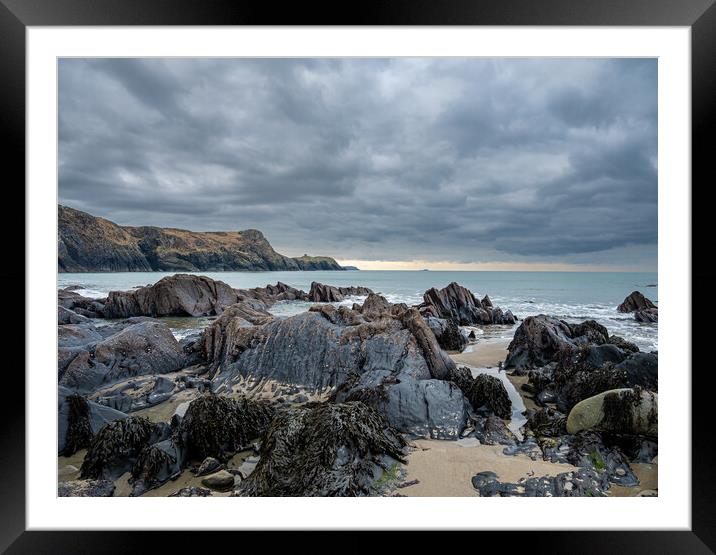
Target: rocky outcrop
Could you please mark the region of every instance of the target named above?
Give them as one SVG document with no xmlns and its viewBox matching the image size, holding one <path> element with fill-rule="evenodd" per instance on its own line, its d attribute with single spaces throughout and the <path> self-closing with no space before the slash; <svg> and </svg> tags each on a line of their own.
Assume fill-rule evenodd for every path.
<svg viewBox="0 0 716 555">
<path fill-rule="evenodd" d="M 360 402 L 337 404 L 321 404 L 292 408 L 279 413 L 270 425 L 261 443 L 260 459 L 255 469 L 237 488 L 237 495 L 248 496 L 362 496 L 378 492 L 378 480 L 383 472 L 396 467 L 398 462 L 404 462 L 406 444 L 402 437 L 373 409 Z"/>
<path fill-rule="evenodd" d="M 556 361 L 579 346 L 591 343 L 599 345 L 609 342 L 609 335 L 606 328 L 593 321 L 587 321 L 580 324 L 569 324 L 552 316 L 542 315 L 526 317 L 516 331 L 513 339 L 508 347 L 508 355 L 505 361 L 505 368 L 514 368 L 518 371 L 524 371 L 529 368 L 541 366 Z"/>
<path fill-rule="evenodd" d="M 575 434 L 584 430 L 595 430 L 618 433 L 656 437 L 658 429 L 658 394 L 638 389 L 617 389 L 604 392 L 584 400 L 576 404 L 569 413 L 566 425 L 568 433 Z"/>
<path fill-rule="evenodd" d="M 223 384 L 226 389 L 246 378 L 274 380 L 278 382 L 302 385 L 316 391 L 339 386 L 350 373 L 360 374 L 372 370 L 383 370 L 420 379 L 439 378 L 454 364 L 440 348 L 431 332 L 417 312 L 398 317 L 389 316 L 368 322 L 358 312 L 345 308 L 322 307 L 320 311 L 311 311 L 288 318 L 274 321 L 259 327 L 244 327 L 239 320 L 230 321 L 219 319 L 205 331 L 205 357 L 212 367 L 221 370 L 213 380 L 219 393 Z"/>
<path fill-rule="evenodd" d="M 114 480 L 126 472 L 131 471 L 141 452 L 147 447 L 168 437 L 170 430 L 166 424 L 155 424 L 143 417 L 131 416 L 124 419 L 116 420 L 105 425 L 92 440 L 80 470 L 80 478 L 103 479 Z"/>
<path fill-rule="evenodd" d="M 453 320 L 431 317 L 426 317 L 426 322 L 436 338 L 440 346 L 444 349 L 450 351 L 456 351 L 460 352 L 468 345 L 468 339 L 461 331 L 457 323 Z"/>
<path fill-rule="evenodd" d="M 411 436 L 437 439 L 456 440 L 465 427 L 468 416 L 464 397 L 459 388 L 450 381 L 431 379 L 418 380 L 407 376 L 397 377 L 388 370 L 373 370 L 360 375 L 353 374 L 338 388 L 333 397 L 334 402 L 346 402 L 359 401 L 377 410 L 396 429 Z"/>
<path fill-rule="evenodd" d="M 168 373 L 178 370 L 186 365 L 187 359 L 178 342 L 165 324 L 154 321 L 145 321 L 121 327 L 120 331 L 104 338 L 99 330 L 106 331 L 110 329 L 66 325 L 59 328 L 65 337 L 60 337 L 59 349 L 60 353 L 59 384 L 73 391 L 83 393 L 96 390 L 100 385 L 116 382 L 133 376 Z"/>
<path fill-rule="evenodd" d="M 325 303 L 338 302 L 344 301 L 346 297 L 353 296 L 366 296 L 374 292 L 365 287 L 337 287 L 323 284 L 316 282 L 312 282 L 311 287 L 306 300 L 313 302 Z"/>
<path fill-rule="evenodd" d="M 260 301 L 268 306 L 280 301 L 308 300 L 308 295 L 303 291 L 278 281 L 276 285 L 268 285 L 262 288 L 240 289 L 235 290 L 238 296 L 239 300 L 243 301 L 253 299 Z"/>
<path fill-rule="evenodd" d="M 70 288 L 67 288 L 58 290 L 58 324 L 71 323 L 80 323 L 78 322 L 61 321 L 65 319 L 73 317 L 68 314 L 63 317 L 61 309 L 65 309 L 85 318 L 99 318 L 103 317 L 105 299 L 93 299 L 85 297 Z"/>
<path fill-rule="evenodd" d="M 179 427 L 178 435 L 182 444 L 185 448 L 187 458 L 201 460 L 212 457 L 223 463 L 238 451 L 244 449 L 263 434 L 274 415 L 274 410 L 268 403 L 244 398 L 237 399 L 207 395 L 192 401 Z"/>
<path fill-rule="evenodd" d="M 60 272 L 172 271 L 309 270 L 344 270 L 334 259 L 327 257 L 309 257 L 289 258 L 276 252 L 259 230 L 228 232 L 198 232 L 169 228 L 120 226 L 110 221 L 68 207 L 58 206 L 58 266 Z"/>
<path fill-rule="evenodd" d="M 488 411 L 503 419 L 511 418 L 512 404 L 506 389 L 502 381 L 495 377 L 485 374 L 479 374 L 464 392 L 465 396 L 476 411 L 483 407 Z"/>
<path fill-rule="evenodd" d="M 452 320 L 461 325 L 492 324 L 503 324 L 510 325 L 515 323 L 516 319 L 509 310 L 504 312 L 498 307 L 494 307 L 486 295 L 484 304 L 474 296 L 471 291 L 454 282 L 440 290 L 433 288 L 425 292 L 423 298 L 424 302 L 418 307 L 423 315 Z"/>
<path fill-rule="evenodd" d="M 657 308 L 655 304 L 638 291 L 635 291 L 628 295 L 625 299 L 617 308 L 618 311 L 624 313 L 628 313 L 648 309 L 653 309 Z"/>
<path fill-rule="evenodd" d="M 60 386 L 58 400 L 58 451 L 60 455 L 70 456 L 78 450 L 89 446 L 92 439 L 104 425 L 115 420 L 123 419 L 128 416 L 121 412 L 88 400 L 81 396 L 73 394 L 65 387 Z"/>
<path fill-rule="evenodd" d="M 114 291 L 110 293 L 104 308 L 105 318 L 126 318 L 134 316 L 204 316 L 221 314 L 225 308 L 240 301 L 237 292 L 226 283 L 203 276 L 184 274 L 177 274 L 163 278 L 152 285 L 128 291 Z"/>
<path fill-rule="evenodd" d="M 658 308 L 652 308 L 648 309 L 638 310 L 634 312 L 635 320 L 645 323 L 654 323 L 658 322 Z"/>
<path fill-rule="evenodd" d="M 377 409 L 399 430 L 428 437 L 455 438 L 464 425 L 466 417 L 462 393 L 446 380 L 456 365 L 441 348 L 427 324 L 416 309 L 391 304 L 374 294 L 365 305 L 356 310 L 328 305 L 316 306 L 306 313 L 284 319 L 278 319 L 261 326 L 249 326 L 242 318 L 224 314 L 205 330 L 203 337 L 203 350 L 211 368 L 218 370 L 213 380 L 214 390 L 219 394 L 249 380 L 255 383 L 270 381 L 304 387 L 308 392 L 320 392 L 341 387 L 342 393 L 338 400 L 361 399 Z"/>
</svg>

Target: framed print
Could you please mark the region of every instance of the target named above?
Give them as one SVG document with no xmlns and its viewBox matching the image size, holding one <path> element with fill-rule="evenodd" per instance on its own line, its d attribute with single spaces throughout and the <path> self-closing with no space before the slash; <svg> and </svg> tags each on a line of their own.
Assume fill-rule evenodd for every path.
<svg viewBox="0 0 716 555">
<path fill-rule="evenodd" d="M 712 174 L 709 152 L 716 84 L 716 9 L 711 1 L 637 2 L 616 8 L 608 3 L 523 2 L 367 3 L 350 19 L 310 7 L 273 13 L 253 3 L 1 1 L 4 131 L 12 183 L 24 183 L 24 220 L 7 227 L 17 250 L 7 260 L 26 260 L 22 282 L 15 262 L 3 275 L 9 291 L 25 291 L 25 373 L 11 372 L 4 418 L 3 547 L 11 553 L 146 549 L 147 531 L 162 542 L 174 532 L 280 530 L 524 531 L 509 540 L 560 552 L 712 552 L 714 544 L 708 373 L 694 356 L 708 329 L 690 300 L 707 298 L 712 273 L 695 265 L 708 253 L 708 201 L 694 202 Z M 182 548 L 204 542 L 199 536 L 181 535 Z M 9 314 L 20 314 L 20 295 L 12 294 Z"/>
</svg>

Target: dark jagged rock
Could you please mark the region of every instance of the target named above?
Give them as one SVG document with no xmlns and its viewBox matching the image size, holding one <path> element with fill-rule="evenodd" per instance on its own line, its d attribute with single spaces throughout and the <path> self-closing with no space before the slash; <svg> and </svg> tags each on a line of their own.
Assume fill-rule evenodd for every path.
<svg viewBox="0 0 716 555">
<path fill-rule="evenodd" d="M 608 337 L 608 343 L 616 346 L 623 351 L 635 353 L 640 351 L 639 347 L 635 344 L 626 340 L 620 336 L 612 335 Z"/>
<path fill-rule="evenodd" d="M 310 290 L 307 297 L 307 301 L 326 303 L 343 301 L 347 296 L 366 296 L 374 292 L 367 287 L 337 287 L 323 284 L 316 282 L 312 282 Z"/>
<path fill-rule="evenodd" d="M 550 408 L 544 408 L 531 412 L 528 416 L 527 427 L 531 429 L 537 437 L 558 437 L 566 434 L 566 416 L 562 413 Z"/>
<path fill-rule="evenodd" d="M 557 476 L 531 477 L 516 483 L 504 483 L 499 481 L 496 474 L 488 471 L 480 473 L 472 478 L 473 485 L 479 492 L 481 497 L 604 497 L 609 486 L 606 474 L 587 469 L 580 469 L 577 471 L 558 474 Z"/>
<path fill-rule="evenodd" d="M 560 410 L 567 412 L 577 403 L 582 400 L 608 390 L 637 386 L 657 391 L 658 371 L 657 355 L 642 353 L 632 353 L 628 355 L 612 345 L 583 347 L 562 358 L 558 364 L 552 376 L 553 382 L 545 387 L 556 393 L 556 401 Z"/>
<path fill-rule="evenodd" d="M 542 366 L 558 360 L 572 352 L 580 345 L 591 344 L 600 345 L 609 342 L 609 336 L 606 328 L 593 321 L 586 321 L 579 324 L 570 324 L 551 316 L 539 315 L 525 318 L 516 331 L 513 339 L 508 347 L 508 355 L 505 361 L 505 368 L 514 368 L 518 372 L 522 373 L 531 368 Z"/>
<path fill-rule="evenodd" d="M 452 368 L 446 378 L 446 379 L 456 384 L 460 390 L 464 392 L 468 391 L 474 382 L 474 378 L 470 369 L 465 366 Z"/>
<path fill-rule="evenodd" d="M 344 402 L 359 401 L 377 410 L 397 430 L 412 436 L 456 440 L 465 426 L 467 415 L 464 398 L 459 388 L 448 381 L 432 379 L 417 380 L 405 375 L 397 376 L 386 370 L 374 370 L 361 375 L 352 374 L 333 395 L 333 402 Z"/>
<path fill-rule="evenodd" d="M 186 356 L 168 327 L 162 323 L 149 321 L 127 326 L 120 331 L 100 341 L 94 342 L 98 334 L 93 330 L 87 330 L 91 337 L 88 343 L 82 338 L 81 349 L 67 365 L 59 380 L 60 384 L 78 392 L 87 392 L 95 390 L 102 384 L 115 382 L 133 376 L 173 372 L 183 367 L 186 363 Z M 66 331 L 71 326 L 61 326 L 60 330 Z M 60 344 L 61 351 L 66 342 Z"/>
<path fill-rule="evenodd" d="M 247 328 L 239 324 L 227 325 L 222 332 L 212 328 L 223 324 L 216 323 L 205 331 L 205 338 L 213 337 L 212 341 L 206 341 L 205 355 L 212 368 L 222 368 L 214 381 L 217 388 L 224 384 L 228 387 L 247 377 L 272 379 L 281 383 L 302 385 L 314 390 L 320 390 L 340 385 L 350 373 L 360 374 L 370 370 L 382 370 L 411 376 L 417 379 L 442 378 L 455 363 L 440 349 L 434 336 L 418 313 L 410 310 L 398 316 L 387 315 L 374 321 L 365 321 L 360 313 L 343 307 L 337 310 L 317 307 L 318 312 L 311 311 L 288 318 L 273 321 L 261 327 Z"/>
<path fill-rule="evenodd" d="M 114 291 L 110 293 L 104 307 L 104 313 L 106 318 L 126 318 L 134 316 L 196 316 L 219 315 L 229 306 L 240 301 L 237 292 L 225 283 L 207 277 L 187 274 L 177 274 L 160 279 L 156 284 L 127 291 Z"/>
<path fill-rule="evenodd" d="M 144 448 L 166 438 L 169 432 L 168 426 L 154 423 L 143 417 L 131 416 L 124 419 L 116 420 L 105 425 L 92 440 L 80 470 L 80 478 L 105 479 L 113 480 L 132 469 L 139 455 Z"/>
<path fill-rule="evenodd" d="M 493 307 L 491 302 L 487 296 L 486 299 L 490 305 L 484 305 L 474 296 L 472 292 L 453 281 L 446 287 L 440 290 L 432 288 L 425 292 L 423 298 L 423 303 L 418 307 L 423 315 L 452 320 L 461 325 L 490 324 L 514 324 L 516 320 L 509 310 L 503 313 L 501 309 Z"/>
<path fill-rule="evenodd" d="M 493 415 L 485 417 L 477 417 L 474 422 L 474 431 L 472 435 L 479 440 L 482 445 L 513 445 L 517 442 L 514 435 L 509 429 L 501 418 Z"/>
<path fill-rule="evenodd" d="M 455 321 L 431 317 L 426 317 L 426 322 L 435 336 L 442 349 L 461 352 L 468 343 L 467 337 L 461 332 L 459 327 Z"/>
<path fill-rule="evenodd" d="M 334 259 L 327 257 L 309 257 L 289 258 L 276 252 L 259 230 L 250 230 L 231 232 L 198 232 L 169 228 L 120 226 L 110 221 L 68 207 L 58 206 L 58 267 L 61 272 L 180 271 L 299 270 L 344 270 Z"/>
<path fill-rule="evenodd" d="M 58 297 L 58 306 L 71 311 L 78 315 L 88 318 L 99 318 L 103 317 L 104 303 L 106 299 L 94 299 L 83 296 L 70 288 L 59 289 L 57 293 Z M 64 323 L 81 323 L 79 322 L 61 322 Z M 58 314 L 58 320 L 62 317 Z"/>
<path fill-rule="evenodd" d="M 627 313 L 647 309 L 653 309 L 657 308 L 655 304 L 641 293 L 637 291 L 635 291 L 628 295 L 625 299 L 617 308 L 618 312 Z"/>
<path fill-rule="evenodd" d="M 259 461 L 255 469 L 237 488 L 237 494 L 245 496 L 354 496 L 369 495 L 376 490 L 376 481 L 385 469 L 404 460 L 406 444 L 402 437 L 373 409 L 360 402 L 338 404 L 317 404 L 291 408 L 277 414 L 268 429 L 262 441 Z"/>
<path fill-rule="evenodd" d="M 199 398 L 191 402 L 181 423 L 178 432 L 182 442 L 186 448 L 188 458 L 202 460 L 209 456 L 224 462 L 237 452 L 250 445 L 252 441 L 261 436 L 274 415 L 274 410 L 268 403 L 244 398 L 237 399 L 208 395 Z"/>
<path fill-rule="evenodd" d="M 144 447 L 139 453 L 131 471 L 132 496 L 138 496 L 174 478 L 178 477 L 185 462 L 186 455 L 182 444 L 168 438 Z"/>
<path fill-rule="evenodd" d="M 618 446 L 605 444 L 603 438 L 600 434 L 590 431 L 583 431 L 573 435 L 566 435 L 550 440 L 543 440 L 541 444 L 544 460 L 554 462 L 571 464 L 578 467 L 596 471 L 605 475 L 609 482 L 628 487 L 638 485 L 639 481 L 628 463 L 628 459 Z"/>
<path fill-rule="evenodd" d="M 58 400 L 58 451 L 61 455 L 70 456 L 78 450 L 89 446 L 92 438 L 103 426 L 109 422 L 128 417 L 123 413 L 88 400 L 80 396 L 74 395 L 67 389 L 60 385 Z"/>
<path fill-rule="evenodd" d="M 238 296 L 241 301 L 253 299 L 258 300 L 268 306 L 280 301 L 308 300 L 308 295 L 303 291 L 278 281 L 276 285 L 267 285 L 263 288 L 241 289 L 235 290 Z"/>
<path fill-rule="evenodd" d="M 479 374 L 473 381 L 468 390 L 463 392 L 475 410 L 485 407 L 491 412 L 501 418 L 509 419 L 511 416 L 512 404 L 506 389 L 502 381 L 495 377 L 487 374 Z"/>
<path fill-rule="evenodd" d="M 58 325 L 73 324 L 81 324 L 88 323 L 91 321 L 87 317 L 79 314 L 62 306 L 58 305 Z"/>
<path fill-rule="evenodd" d="M 112 497 L 115 490 L 115 484 L 110 480 L 75 480 L 71 481 L 58 482 L 58 497 Z"/>
<path fill-rule="evenodd" d="M 638 310 L 634 312 L 634 316 L 637 321 L 645 323 L 654 323 L 658 322 L 658 308 L 651 308 L 647 309 Z"/>
</svg>

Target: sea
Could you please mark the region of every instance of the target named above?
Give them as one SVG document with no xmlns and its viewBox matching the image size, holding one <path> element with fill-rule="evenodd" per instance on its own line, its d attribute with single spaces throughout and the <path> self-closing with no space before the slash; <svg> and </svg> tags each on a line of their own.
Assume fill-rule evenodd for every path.
<svg viewBox="0 0 716 555">
<path fill-rule="evenodd" d="M 480 299 L 487 294 L 494 304 L 522 319 L 530 315 L 549 314 L 569 322 L 578 322 L 594 318 L 611 332 L 635 343 L 644 351 L 658 351 L 658 324 L 636 322 L 632 314 L 618 313 L 617 306 L 633 291 L 639 291 L 658 304 L 657 272 L 543 272 L 493 271 L 359 271 L 224 272 L 197 272 L 240 289 L 260 287 L 280 281 L 308 292 L 313 281 L 335 286 L 365 286 L 381 294 L 394 303 L 419 304 L 425 291 L 432 287 L 441 288 L 454 281 L 468 288 Z M 58 278 L 58 287 L 79 286 L 78 293 L 93 298 L 105 297 L 110 291 L 125 290 L 154 283 L 175 272 L 127 272 L 123 273 L 61 273 Z M 166 321 L 178 338 L 208 324 L 209 318 L 174 318 Z M 475 328 L 479 340 L 511 339 L 517 326 L 486 326 Z M 269 311 L 280 317 L 288 317 L 308 310 L 312 304 L 296 300 L 276 303 Z M 364 298 L 352 297 L 338 304 L 350 306 Z"/>
</svg>

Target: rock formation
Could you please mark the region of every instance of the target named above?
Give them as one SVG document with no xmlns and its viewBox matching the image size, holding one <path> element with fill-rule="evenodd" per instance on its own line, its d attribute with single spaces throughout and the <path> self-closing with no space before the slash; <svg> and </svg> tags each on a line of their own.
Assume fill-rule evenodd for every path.
<svg viewBox="0 0 716 555">
<path fill-rule="evenodd" d="M 421 313 L 425 316 L 454 320 L 460 325 L 493 324 L 505 324 L 510 325 L 515 323 L 516 319 L 509 310 L 503 313 L 502 309 L 493 307 L 490 299 L 486 295 L 484 304 L 474 296 L 471 291 L 454 282 L 440 290 L 433 288 L 425 292 L 423 297 L 424 301 L 419 307 Z"/>
<path fill-rule="evenodd" d="M 68 207 L 58 206 L 58 266 L 60 272 L 174 271 L 305 270 L 344 270 L 333 258 L 304 256 L 297 258 L 290 258 L 277 253 L 258 230 L 226 232 L 198 232 L 169 228 L 120 226 L 110 221 Z"/>
</svg>

